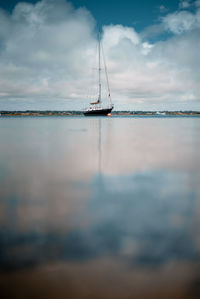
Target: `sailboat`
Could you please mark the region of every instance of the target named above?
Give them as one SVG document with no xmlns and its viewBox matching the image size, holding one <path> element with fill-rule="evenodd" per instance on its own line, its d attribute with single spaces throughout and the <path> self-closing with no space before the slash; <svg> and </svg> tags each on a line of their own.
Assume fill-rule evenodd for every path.
<svg viewBox="0 0 200 299">
<path fill-rule="evenodd" d="M 110 114 L 114 106 L 112 103 L 111 95 L 110 90 L 108 78 L 107 69 L 105 62 L 105 57 L 103 52 L 103 48 L 101 44 L 100 37 L 100 30 L 98 33 L 98 97 L 96 101 L 90 103 L 90 105 L 88 109 L 84 111 L 84 115 L 87 116 L 95 116 L 99 115 L 100 116 L 104 116 Z M 101 84 L 101 70 L 102 72 L 101 63 L 101 54 L 102 52 L 104 67 L 106 77 L 107 89 L 108 93 L 109 105 L 106 107 L 105 108 L 102 104 Z"/>
</svg>

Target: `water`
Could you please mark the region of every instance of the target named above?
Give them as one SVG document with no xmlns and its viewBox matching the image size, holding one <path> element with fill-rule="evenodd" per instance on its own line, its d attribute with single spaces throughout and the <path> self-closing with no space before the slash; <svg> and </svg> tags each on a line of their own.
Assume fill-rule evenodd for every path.
<svg viewBox="0 0 200 299">
<path fill-rule="evenodd" d="M 0 122 L 0 288 L 6 298 L 102 298 L 198 298 L 200 294 L 200 162 L 199 146 L 200 117 L 159 117 L 155 118 L 137 117 L 86 118 L 80 117 L 31 117 L 7 118 L 1 117 Z"/>
</svg>

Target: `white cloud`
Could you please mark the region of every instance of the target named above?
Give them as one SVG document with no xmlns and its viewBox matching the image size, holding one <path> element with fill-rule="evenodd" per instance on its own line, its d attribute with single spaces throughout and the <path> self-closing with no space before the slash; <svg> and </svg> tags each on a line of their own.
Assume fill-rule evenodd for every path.
<svg viewBox="0 0 200 299">
<path fill-rule="evenodd" d="M 181 0 L 179 3 L 179 8 L 181 9 L 185 9 L 183 10 L 193 7 L 200 7 L 200 0 L 193 1 L 191 0 Z"/>
<path fill-rule="evenodd" d="M 183 9 L 190 7 L 192 4 L 191 5 L 191 0 L 182 0 L 179 2 L 179 6 L 182 10 Z"/>
<path fill-rule="evenodd" d="M 184 32 L 195 29 L 199 29 L 200 27 L 200 10 L 196 10 L 198 11 L 194 14 L 190 12 L 186 11 L 181 11 L 169 14 L 163 18 L 163 23 L 165 27 L 165 29 L 170 30 L 172 33 L 177 34 L 181 34 Z"/>
<path fill-rule="evenodd" d="M 123 40 L 124 40 L 128 41 L 134 45 L 135 45 L 139 44 L 140 40 L 139 36 L 135 31 L 134 29 L 129 27 L 125 27 L 121 25 L 117 25 L 113 26 L 107 26 L 104 34 L 104 40 L 105 44 L 109 44 L 109 46 L 115 46 L 120 42 Z"/>
<path fill-rule="evenodd" d="M 196 0 L 194 3 L 196 7 L 200 7 L 200 0 Z"/>
<path fill-rule="evenodd" d="M 0 10 L 0 110 L 4 108 L 13 109 L 39 109 L 43 108 L 48 109 L 82 109 L 88 92 L 91 80 L 90 75 L 93 71 L 96 42 L 96 36 L 94 32 L 95 22 L 90 13 L 85 8 L 74 9 L 71 4 L 64 1 L 43 0 L 35 4 L 18 3 L 11 16 Z M 199 84 L 200 80 L 199 62 L 200 58 L 199 50 L 200 46 L 199 11 L 194 14 L 184 11 L 166 15 L 159 27 L 163 29 L 163 25 L 175 35 L 166 41 L 150 43 L 147 34 L 144 40 L 142 35 L 138 33 L 132 28 L 119 25 L 112 25 L 103 27 L 103 43 L 106 56 L 112 94 L 116 109 L 123 109 L 180 109 L 199 108 L 200 90 Z"/>
<path fill-rule="evenodd" d="M 92 37 L 92 33 L 94 25 L 94 20 L 87 10 L 84 9 L 74 10 L 71 5 L 62 0 L 57 1 L 43 0 L 35 5 L 24 3 L 19 3 L 15 8 L 11 16 L 7 15 L 1 11 L 1 30 L 0 34 L 1 40 L 0 62 L 1 66 L 0 74 L 2 79 L 1 82 L 1 91 L 3 88 L 8 95 L 25 96 L 27 95 L 54 94 L 62 95 L 63 91 L 59 91 L 56 85 L 56 82 L 59 86 L 61 82 L 77 80 L 79 76 L 83 75 L 85 71 L 83 67 L 85 60 L 92 50 L 94 41 Z"/>
<path fill-rule="evenodd" d="M 165 13 L 169 10 L 163 5 L 161 5 L 157 8 L 159 8 L 160 13 Z"/>
</svg>

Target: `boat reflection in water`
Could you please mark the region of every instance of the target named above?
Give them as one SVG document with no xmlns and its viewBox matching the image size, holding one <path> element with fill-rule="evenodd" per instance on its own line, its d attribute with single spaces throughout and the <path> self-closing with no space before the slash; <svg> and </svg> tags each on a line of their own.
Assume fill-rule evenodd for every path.
<svg viewBox="0 0 200 299">
<path fill-rule="evenodd" d="M 200 125 L 199 119 L 141 118 L 52 118 L 40 118 L 0 119 L 6 133 L 0 132 L 2 144 L 1 152 L 0 208 L 1 213 L 0 248 L 0 288 L 5 298 L 165 298 L 198 298 L 200 291 L 200 241 L 199 237 L 200 201 L 199 139 L 197 138 Z"/>
</svg>

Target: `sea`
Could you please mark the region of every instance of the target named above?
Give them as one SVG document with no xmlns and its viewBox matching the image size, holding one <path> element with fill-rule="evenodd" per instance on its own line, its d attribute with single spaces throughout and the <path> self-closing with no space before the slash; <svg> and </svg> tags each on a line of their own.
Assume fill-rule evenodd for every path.
<svg viewBox="0 0 200 299">
<path fill-rule="evenodd" d="M 0 117 L 0 282 L 1 298 L 14 298 L 83 299 L 184 298 L 200 298 L 200 117 L 160 116 L 139 116 L 84 117 L 80 116 L 56 117 Z"/>
</svg>

